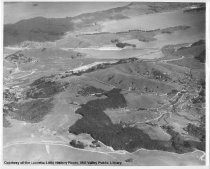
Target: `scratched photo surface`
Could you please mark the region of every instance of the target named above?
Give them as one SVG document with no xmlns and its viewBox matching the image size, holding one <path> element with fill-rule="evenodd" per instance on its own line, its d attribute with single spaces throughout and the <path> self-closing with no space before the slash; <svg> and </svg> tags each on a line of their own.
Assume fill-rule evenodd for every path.
<svg viewBox="0 0 210 169">
<path fill-rule="evenodd" d="M 164 2 L 4 2 L 3 59 L 3 164 L 8 165 L 60 165 L 139 166 L 168 166 L 205 165 L 206 161 L 205 96 L 206 92 L 205 81 L 206 44 L 205 40 L 206 8 L 206 3 Z"/>
</svg>

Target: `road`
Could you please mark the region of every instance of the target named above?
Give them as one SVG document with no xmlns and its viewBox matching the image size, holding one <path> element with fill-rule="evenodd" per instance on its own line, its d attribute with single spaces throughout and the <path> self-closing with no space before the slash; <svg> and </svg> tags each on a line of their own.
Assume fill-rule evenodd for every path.
<svg viewBox="0 0 210 169">
<path fill-rule="evenodd" d="M 16 81 L 16 79 L 20 79 L 31 75 L 35 73 L 37 71 L 33 70 L 32 69 L 31 73 L 28 74 L 20 77 L 14 78 Z"/>
<path fill-rule="evenodd" d="M 170 61 L 174 61 L 181 60 L 185 58 L 184 56 L 181 56 L 181 58 L 172 59 L 168 59 L 162 60 L 160 61 L 166 63 Z"/>
</svg>

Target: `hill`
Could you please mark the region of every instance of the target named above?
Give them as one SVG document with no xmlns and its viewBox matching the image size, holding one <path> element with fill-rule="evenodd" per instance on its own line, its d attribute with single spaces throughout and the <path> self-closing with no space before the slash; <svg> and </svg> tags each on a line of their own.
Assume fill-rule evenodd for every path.
<svg viewBox="0 0 210 169">
<path fill-rule="evenodd" d="M 25 20 L 22 20 L 14 24 L 8 24 L 4 25 L 4 46 L 12 45 L 25 41 L 36 41 L 40 42 L 49 41 L 54 41 L 59 39 L 63 36 L 64 36 L 67 31 L 71 31 L 74 29 L 73 24 L 69 18 L 60 18 L 58 19 L 54 18 L 50 19 L 42 17 L 38 17 L 34 18 Z"/>
</svg>

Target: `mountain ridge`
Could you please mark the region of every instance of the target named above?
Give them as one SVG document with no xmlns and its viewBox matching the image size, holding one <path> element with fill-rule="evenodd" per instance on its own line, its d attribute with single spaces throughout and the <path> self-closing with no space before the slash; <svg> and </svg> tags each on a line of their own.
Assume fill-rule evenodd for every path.
<svg viewBox="0 0 210 169">
<path fill-rule="evenodd" d="M 26 41 L 39 41 L 37 42 L 53 41 L 61 39 L 67 32 L 77 30 L 84 28 L 90 27 L 100 21 L 115 20 L 124 19 L 129 18 L 129 16 L 134 14 L 128 14 L 133 12 L 138 15 L 146 13 L 155 13 L 168 10 L 172 10 L 181 8 L 185 7 L 189 5 L 188 3 L 184 3 L 180 5 L 176 5 L 179 3 L 160 3 L 163 5 L 160 9 L 160 5 L 158 3 L 148 4 L 145 2 L 140 3 L 130 3 L 127 5 L 120 7 L 113 8 L 106 10 L 88 13 L 81 14 L 73 17 L 57 18 L 47 18 L 39 16 L 34 18 L 26 19 L 17 22 L 13 24 L 4 24 L 4 46 L 13 45 Z M 137 4 L 137 8 L 132 8 Z"/>
</svg>

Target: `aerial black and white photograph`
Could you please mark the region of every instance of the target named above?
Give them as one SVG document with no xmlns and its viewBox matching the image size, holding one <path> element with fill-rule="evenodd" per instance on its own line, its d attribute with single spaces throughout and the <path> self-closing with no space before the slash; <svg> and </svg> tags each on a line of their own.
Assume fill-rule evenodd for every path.
<svg viewBox="0 0 210 169">
<path fill-rule="evenodd" d="M 3 6 L 3 90 L 3 111 L 2 115 L 3 141 L 2 152 L 4 166 L 11 166 L 23 165 L 32 166 L 131 166 L 205 166 L 207 162 L 207 148 L 206 125 L 207 121 L 206 114 L 206 1 L 195 2 L 185 1 L 181 2 L 135 1 L 103 1 L 65 2 L 53 1 L 42 2 L 38 1 L 10 2 L 4 1 Z"/>
</svg>

